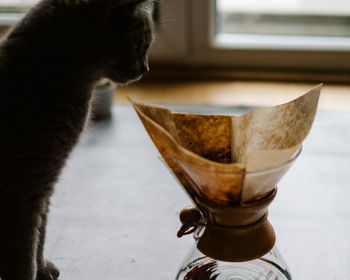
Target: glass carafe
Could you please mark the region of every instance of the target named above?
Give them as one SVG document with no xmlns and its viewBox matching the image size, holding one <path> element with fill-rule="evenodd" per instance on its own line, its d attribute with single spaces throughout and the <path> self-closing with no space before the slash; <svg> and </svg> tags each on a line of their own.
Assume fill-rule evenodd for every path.
<svg viewBox="0 0 350 280">
<path fill-rule="evenodd" d="M 173 157 L 182 169 L 186 179 L 181 182 L 183 187 L 190 196 L 195 206 L 184 208 L 179 215 L 182 225 L 178 233 L 178 237 L 188 234 L 194 233 L 195 244 L 182 263 L 175 280 L 288 280 L 292 279 L 287 267 L 275 244 L 276 239 L 274 230 L 268 219 L 268 207 L 275 197 L 277 192 L 276 184 L 284 175 L 300 153 L 301 147 L 290 160 L 266 170 L 260 170 L 243 174 L 226 174 L 216 171 L 203 169 Z M 264 184 L 264 189 L 271 190 L 263 196 L 244 203 L 223 203 L 216 201 L 205 195 L 204 188 L 211 188 L 207 182 L 217 183 L 216 179 L 221 180 L 241 175 L 245 177 L 245 182 L 250 182 Z"/>
</svg>

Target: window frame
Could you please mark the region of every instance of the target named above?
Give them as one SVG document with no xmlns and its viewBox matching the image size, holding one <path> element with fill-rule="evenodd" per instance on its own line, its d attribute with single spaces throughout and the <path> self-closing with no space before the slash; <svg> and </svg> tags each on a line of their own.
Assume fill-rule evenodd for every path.
<svg viewBox="0 0 350 280">
<path fill-rule="evenodd" d="M 188 55 L 188 38 L 190 31 L 189 27 L 188 0 L 163 0 L 159 2 L 159 18 L 157 21 L 155 28 L 156 37 L 149 54 L 150 58 L 155 62 L 171 61 L 175 61 Z"/>
<path fill-rule="evenodd" d="M 255 45 L 254 47 L 243 44 L 238 44 L 234 47 L 215 44 L 213 39 L 215 34 L 215 0 L 163 0 L 161 3 L 161 17 L 168 18 L 172 18 L 176 25 L 180 22 L 184 23 L 183 29 L 175 31 L 175 26 L 171 31 L 168 26 L 163 26 L 161 21 L 160 26 L 161 31 L 158 35 L 159 40 L 163 40 L 165 46 L 167 38 L 162 35 L 166 34 L 172 38 L 173 42 L 167 45 L 166 51 L 159 46 L 157 49 L 152 50 L 152 55 L 156 55 L 156 52 L 161 51 L 162 56 L 158 55 L 155 60 L 151 55 L 151 61 L 158 63 L 171 63 L 185 65 L 205 65 L 215 67 L 229 67 L 237 69 L 248 69 L 261 70 L 259 69 L 280 70 L 337 71 L 343 72 L 350 71 L 350 48 L 344 47 L 327 48 L 327 46 L 321 47 L 316 41 L 314 46 L 310 45 L 303 48 L 303 46 L 291 47 L 286 46 L 272 47 L 267 44 Z M 174 40 L 181 44 L 181 52 L 176 51 Z M 171 6 L 171 9 L 164 9 L 165 6 Z"/>
</svg>

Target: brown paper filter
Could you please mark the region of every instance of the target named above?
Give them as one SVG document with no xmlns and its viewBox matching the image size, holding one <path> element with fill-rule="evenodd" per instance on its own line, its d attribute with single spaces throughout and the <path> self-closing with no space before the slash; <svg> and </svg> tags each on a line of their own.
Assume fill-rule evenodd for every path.
<svg viewBox="0 0 350 280">
<path fill-rule="evenodd" d="M 172 171 L 193 200 L 196 195 L 203 196 L 221 204 L 243 204 L 260 198 L 269 193 L 275 188 L 276 184 L 290 166 L 289 162 L 300 150 L 301 144 L 309 132 L 315 115 L 322 85 L 318 85 L 302 96 L 290 102 L 280 105 L 251 111 L 242 116 L 234 116 L 212 115 L 185 113 L 174 113 L 167 108 L 130 100 L 149 134 L 168 166 Z M 263 179 L 260 171 L 264 171 Z"/>
</svg>

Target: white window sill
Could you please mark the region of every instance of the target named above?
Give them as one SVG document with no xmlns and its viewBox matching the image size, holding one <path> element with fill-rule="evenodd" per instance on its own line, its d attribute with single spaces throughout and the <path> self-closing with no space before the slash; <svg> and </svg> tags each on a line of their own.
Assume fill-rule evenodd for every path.
<svg viewBox="0 0 350 280">
<path fill-rule="evenodd" d="M 24 15 L 24 13 L 0 13 L 0 26 L 11 26 L 13 25 L 21 19 Z"/>
<path fill-rule="evenodd" d="M 326 51 L 350 51 L 350 37 L 329 37 L 313 36 L 271 35 L 249 34 L 238 34 L 220 33 L 215 36 L 212 45 L 212 47 L 220 49 L 240 49 L 263 50 L 283 50 Z"/>
</svg>

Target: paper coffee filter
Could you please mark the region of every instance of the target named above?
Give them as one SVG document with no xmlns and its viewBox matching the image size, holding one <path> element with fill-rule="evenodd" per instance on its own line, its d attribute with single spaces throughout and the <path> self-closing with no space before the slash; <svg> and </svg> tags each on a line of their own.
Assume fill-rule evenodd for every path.
<svg viewBox="0 0 350 280">
<path fill-rule="evenodd" d="M 240 162 L 244 162 L 249 153 L 261 150 L 281 150 L 299 146 L 307 135 L 313 122 L 317 107 L 320 91 L 322 85 L 318 85 L 302 96 L 290 102 L 280 105 L 251 111 L 240 117 L 233 117 L 233 126 L 232 151 L 233 161 Z"/>
<path fill-rule="evenodd" d="M 270 192 L 289 167 L 286 163 L 297 153 L 300 146 L 310 130 L 316 112 L 320 91 L 322 85 L 318 85 L 302 96 L 290 102 L 280 105 L 251 111 L 242 116 L 234 116 L 212 115 L 185 113 L 174 113 L 168 109 L 160 106 L 135 101 L 129 98 L 154 143 L 169 167 L 192 198 L 197 194 L 223 204 L 242 203 L 256 199 Z M 262 178 L 262 173 L 257 171 L 270 169 Z"/>
<path fill-rule="evenodd" d="M 215 148 L 214 141 L 204 141 L 207 137 L 215 138 L 215 126 L 220 118 L 226 119 L 226 127 L 222 130 L 224 134 L 231 130 L 231 126 L 226 116 L 213 116 L 212 119 L 217 121 L 208 122 L 199 129 L 205 134 L 203 136 L 198 133 L 189 132 L 190 126 L 194 124 L 198 125 L 209 118 L 204 115 L 198 115 L 199 121 L 192 121 L 197 118 L 195 114 L 189 114 L 189 121 L 184 117 L 188 114 L 174 114 L 166 108 L 162 107 L 135 101 L 129 98 L 140 118 L 143 124 L 164 160 L 170 169 L 193 200 L 195 195 L 204 195 L 213 200 L 224 202 L 240 201 L 243 179 L 244 168 L 242 164 L 224 164 L 207 159 L 201 153 L 197 154 L 193 151 L 202 151 L 209 154 L 208 143 L 213 142 L 209 147 Z M 229 137 L 223 142 L 218 144 L 222 156 L 222 146 L 230 150 L 231 142 L 231 137 Z M 230 180 L 218 179 L 216 174 L 219 170 L 223 174 L 229 174 Z M 206 128 L 210 129 L 213 133 L 208 135 Z M 215 153 L 213 153 L 212 159 L 214 159 Z M 179 129 L 176 127 L 175 123 L 178 125 Z M 183 167 L 185 162 L 187 167 Z M 220 199 L 225 196 L 224 200 Z M 219 177 L 227 177 L 228 175 Z"/>
<path fill-rule="evenodd" d="M 231 140 L 232 136 L 231 121 L 231 116 L 204 115 L 194 114 L 174 113 L 174 122 L 177 129 L 177 135 L 182 146 L 196 154 L 204 158 L 221 163 L 231 163 Z"/>
</svg>

